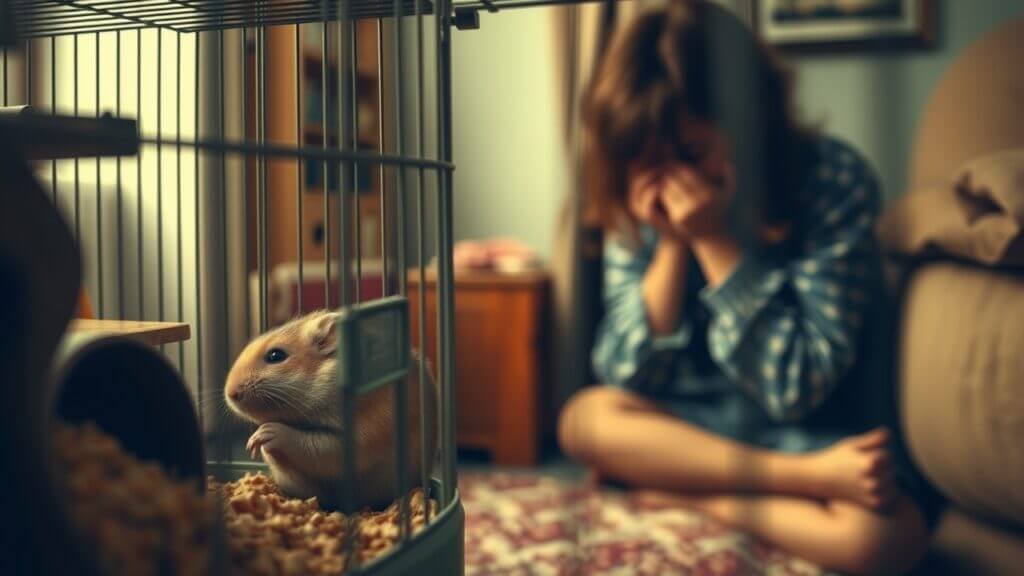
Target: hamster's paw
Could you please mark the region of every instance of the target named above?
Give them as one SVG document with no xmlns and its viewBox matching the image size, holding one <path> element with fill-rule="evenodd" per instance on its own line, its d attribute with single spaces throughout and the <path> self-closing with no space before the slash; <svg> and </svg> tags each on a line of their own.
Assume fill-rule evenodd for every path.
<svg viewBox="0 0 1024 576">
<path fill-rule="evenodd" d="M 266 454 L 271 453 L 277 457 L 281 457 L 285 445 L 292 434 L 293 430 L 283 424 L 274 422 L 268 422 L 260 425 L 248 440 L 246 448 L 252 459 L 256 460 L 261 454 L 266 460 Z"/>
</svg>

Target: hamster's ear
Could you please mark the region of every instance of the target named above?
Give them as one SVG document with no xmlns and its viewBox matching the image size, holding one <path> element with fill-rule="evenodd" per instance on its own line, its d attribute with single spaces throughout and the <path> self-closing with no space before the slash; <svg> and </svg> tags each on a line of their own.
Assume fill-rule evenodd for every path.
<svg viewBox="0 0 1024 576">
<path fill-rule="evenodd" d="M 335 326 L 341 315 L 333 312 L 325 314 L 316 320 L 313 335 L 313 342 L 320 354 L 325 356 L 334 354 L 337 348 L 339 336 Z"/>
</svg>

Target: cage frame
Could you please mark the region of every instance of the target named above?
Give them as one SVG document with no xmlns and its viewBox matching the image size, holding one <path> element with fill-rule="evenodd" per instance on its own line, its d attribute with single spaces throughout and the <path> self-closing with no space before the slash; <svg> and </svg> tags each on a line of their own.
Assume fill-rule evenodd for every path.
<svg viewBox="0 0 1024 576">
<path fill-rule="evenodd" d="M 40 139 L 31 157 L 52 161 L 53 195 L 57 199 L 57 158 L 74 158 L 75 174 L 75 233 L 79 235 L 80 175 L 79 158 L 96 158 L 96 183 L 97 195 L 102 193 L 100 158 L 117 157 L 118 225 L 118 251 L 122 249 L 121 236 L 122 217 L 120 197 L 122 184 L 121 158 L 137 151 L 141 157 L 142 148 L 156 149 L 157 159 L 157 196 L 161 193 L 161 169 L 177 170 L 178 229 L 176 254 L 178 258 L 178 318 L 182 317 L 183 287 L 181 259 L 184 250 L 181 231 L 183 225 L 181 208 L 182 192 L 182 149 L 192 150 L 195 157 L 195 230 L 197 339 L 202 338 L 202 283 L 199 276 L 201 258 L 199 237 L 200 229 L 200 160 L 203 153 L 218 155 L 222 166 L 220 173 L 220 203 L 226 203 L 225 166 L 227 154 L 237 154 L 247 163 L 254 157 L 259 166 L 256 174 L 257 202 L 256 211 L 263 226 L 257 226 L 257 245 L 260 281 L 260 328 L 267 328 L 267 276 L 269 272 L 266 259 L 267 241 L 266 166 L 269 158 L 282 158 L 317 161 L 323 166 L 325 216 L 329 218 L 330 212 L 327 197 L 327 175 L 329 167 L 337 166 L 342 183 L 347 175 L 353 178 L 359 168 L 368 166 L 370 170 L 392 167 L 398 180 L 395 196 L 400 205 L 409 191 L 402 185 L 408 171 L 415 171 L 419 184 L 419 269 L 422 277 L 426 266 L 423 262 L 424 181 L 428 172 L 436 178 L 437 212 L 437 272 L 439 287 L 437 297 L 437 319 L 439 350 L 438 364 L 440 387 L 440 411 L 438 441 L 441 459 L 440 478 L 429 478 L 425 469 L 419 484 L 440 499 L 439 512 L 421 533 L 413 535 L 409 525 L 408 492 L 400 495 L 400 541 L 396 549 L 383 557 L 364 566 L 353 565 L 351 556 L 346 573 L 359 573 L 363 570 L 385 573 L 408 572 L 410 568 L 402 558 L 403 550 L 419 550 L 418 555 L 425 558 L 424 542 L 444 531 L 449 539 L 457 540 L 460 553 L 458 570 L 461 570 L 461 538 L 462 512 L 456 483 L 454 426 L 455 420 L 453 361 L 453 282 L 451 261 L 452 233 L 452 174 L 454 167 L 451 161 L 451 67 L 450 63 L 451 3 L 447 0 L 438 0 L 433 3 L 423 0 L 365 0 L 345 1 L 293 0 L 282 2 L 252 2 L 248 0 L 165 0 L 60 0 L 33 2 L 26 0 L 13 0 L 1 3 L 6 15 L 8 7 L 15 19 L 14 30 L 19 43 L 24 41 L 22 52 L 25 63 L 24 101 L 30 108 L 33 102 L 33 44 L 50 40 L 51 108 L 49 113 L 29 108 L 0 116 L 0 128 L 8 135 Z M 416 152 L 406 154 L 400 115 L 395 123 L 396 153 L 386 153 L 383 148 L 376 151 L 360 150 L 356 138 L 350 150 L 340 139 L 337 147 L 330 147 L 328 142 L 327 113 L 323 113 L 323 142 L 321 147 L 305 146 L 299 134 L 295 147 L 269 142 L 266 137 L 267 28 L 277 26 L 296 26 L 296 44 L 299 40 L 299 25 L 320 23 L 321 27 L 324 72 L 327 67 L 329 40 L 328 23 L 337 27 L 339 64 L 345 51 L 343 38 L 348 37 L 355 43 L 354 26 L 344 35 L 342 26 L 361 18 L 377 18 L 380 44 L 378 57 L 382 59 L 384 35 L 380 30 L 382 19 L 396 14 L 416 18 L 418 50 L 417 100 L 419 108 Z M 157 127 L 155 135 L 139 135 L 133 139 L 130 133 L 132 128 L 139 129 L 137 124 L 127 125 L 122 118 L 121 55 L 122 43 L 137 33 L 138 98 L 137 111 L 141 112 L 142 56 L 141 52 L 143 32 L 156 30 L 157 62 L 162 62 L 161 52 L 165 47 L 164 34 L 168 31 L 174 33 L 173 39 L 176 43 L 177 83 L 178 93 L 175 136 L 168 136 L 162 124 L 163 113 L 160 83 L 161 74 L 157 73 Z M 224 137 L 224 100 L 225 30 L 241 29 L 242 59 L 246 58 L 249 32 L 255 36 L 257 68 L 253 72 L 257 80 L 259 94 L 253 95 L 256 120 L 255 140 L 246 132 L 241 140 L 231 140 Z M 200 138 L 200 74 L 198 65 L 201 57 L 200 43 L 212 35 L 219 48 L 220 86 L 217 93 L 220 104 L 220 137 Z M 437 99 L 437 158 L 427 158 L 424 143 L 424 105 L 423 16 L 435 13 L 435 39 Z M 115 34 L 117 39 L 117 117 L 113 120 L 100 115 L 100 37 L 105 34 Z M 79 113 L 78 49 L 81 36 L 94 36 L 96 40 L 96 118 L 83 118 Z M 196 62 L 195 81 L 195 138 L 183 138 L 181 122 L 182 51 L 181 43 L 184 36 L 194 37 Z M 56 39 L 71 37 L 74 43 L 74 115 L 57 115 L 55 96 L 58 77 L 55 46 Z M 349 311 L 340 330 L 346 331 L 345 322 L 357 322 L 366 312 L 361 308 L 357 285 L 353 296 L 350 284 L 349 252 L 344 232 L 339 239 L 339 254 L 342 262 L 338 270 L 340 286 L 338 302 Z M 401 30 L 392 34 L 395 80 L 396 115 L 401 113 L 403 55 Z M 401 456 L 410 448 L 404 445 L 408 436 L 405 421 L 399 417 L 396 437 L 397 471 L 400 486 L 407 472 L 407 460 Z M 404 300 L 406 271 L 403 240 L 399 244 L 399 294 L 386 304 L 403 308 L 406 304 Z M 253 466 L 243 462 L 224 461 L 218 457 L 208 461 L 209 469 L 224 470 L 266 469 L 259 465 Z M 99 295 L 101 316 L 104 311 L 102 277 L 103 234 L 100 220 L 102 212 L 97 201 L 97 227 L 100 280 Z M 9 47 L 3 47 L 3 107 L 11 105 L 8 93 Z M 342 100 L 350 103 L 353 117 L 357 113 L 350 94 L 346 94 L 346 74 L 338 73 L 339 112 Z M 158 253 L 161 260 L 157 268 L 161 276 L 158 282 L 161 318 L 165 310 L 163 291 L 164 250 L 161 243 Z M 345 386 L 342 410 L 347 416 L 351 416 L 354 394 L 360 392 L 355 386 Z M 394 394 L 396 414 L 403 414 L 407 400 L 404 386 L 398 385 Z M 161 166 L 164 149 L 176 150 L 177 166 Z M 223 11 L 235 5 L 250 8 L 232 18 Z M 140 237 L 139 303 L 141 316 L 143 285 Z M 197 7 L 223 10 L 216 16 L 193 13 Z M 202 351 L 197 356 L 199 379 L 199 394 L 202 395 Z M 124 291 L 119 289 L 117 308 L 123 315 L 125 308 Z M 339 217 L 346 221 L 347 202 L 341 201 Z M 424 343 L 425 316 L 421 317 L 419 342 Z M 301 121 L 302 101 L 296 98 L 296 118 Z M 248 91 L 247 76 L 249 67 L 243 63 L 244 91 Z M 293 9 L 287 15 L 269 10 L 268 6 L 274 9 L 284 7 Z M 338 115 L 338 138 L 343 135 L 344 120 Z M 142 196 L 142 170 L 140 165 L 137 193 Z M 298 169 L 300 179 L 296 194 L 302 195 L 301 162 Z M 154 2 L 168 4 L 168 10 L 154 9 Z M 386 270 L 382 277 L 384 295 L 388 292 Z M 179 368 L 185 363 L 183 349 L 179 348 Z M 247 187 L 247 167 L 243 172 L 242 189 Z M 300 240 L 299 275 L 302 284 L 302 260 Z M 345 450 L 346 459 L 355 459 L 354 450 Z M 326 301 L 330 303 L 330 274 L 329 270 Z M 157 241 L 163 243 L 164 230 L 157 230 Z M 386 224 L 382 221 L 382 242 L 386 242 Z M 420 363 L 420 383 L 427 381 L 423 377 L 424 363 Z M 408 335 L 408 311 L 404 317 L 405 335 Z M 345 439 L 347 446 L 353 446 L 350 432 Z M 243 115 L 248 116 L 248 103 L 243 102 Z M 301 81 L 296 77 L 296 90 L 299 95 Z M 69 142 L 82 146 L 69 151 Z M 120 269 L 118 283 L 126 282 Z M 324 262 L 330 269 L 329 251 Z M 223 436 L 223 431 L 213 430 L 215 436 Z M 357 251 L 356 264 L 359 277 L 359 255 Z M 346 366 L 349 371 L 355 371 L 359 366 Z M 158 212 L 157 223 L 161 227 L 163 222 Z M 405 211 L 400 208 L 398 214 L 404 219 Z M 164 199 L 158 199 L 158 207 L 163 207 Z M 138 224 L 141 228 L 141 199 Z M 48 129 L 40 133 L 37 126 L 43 126 Z M 399 235 L 404 232 L 405 226 L 399 226 Z M 406 365 L 400 373 L 406 374 L 409 369 Z M 323 79 L 326 94 L 327 75 Z M 371 312 L 378 304 L 369 304 Z M 304 11 L 294 9 L 305 5 Z M 120 268 L 121 255 L 119 251 L 118 264 Z M 426 306 L 420 306 L 422 316 Z M 203 349 L 200 341 L 196 350 Z M 379 129 L 385 130 L 382 120 Z M 381 193 L 383 199 L 384 187 L 382 182 Z M 384 91 L 381 83 L 377 91 Z M 328 105 L 324 97 L 324 111 Z M 344 469 L 351 474 L 351 466 Z M 359 222 L 357 210 L 355 221 Z"/>
</svg>

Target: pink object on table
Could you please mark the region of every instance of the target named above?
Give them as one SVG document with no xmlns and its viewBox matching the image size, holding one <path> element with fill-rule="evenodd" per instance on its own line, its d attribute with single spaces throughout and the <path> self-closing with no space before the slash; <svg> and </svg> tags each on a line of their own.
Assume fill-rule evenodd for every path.
<svg viewBox="0 0 1024 576">
<path fill-rule="evenodd" d="M 518 240 L 510 238 L 496 238 L 482 241 L 464 241 L 456 243 L 453 250 L 453 265 L 456 270 L 491 270 L 508 273 L 517 273 L 535 268 L 539 263 L 538 255 L 533 249 Z"/>
</svg>

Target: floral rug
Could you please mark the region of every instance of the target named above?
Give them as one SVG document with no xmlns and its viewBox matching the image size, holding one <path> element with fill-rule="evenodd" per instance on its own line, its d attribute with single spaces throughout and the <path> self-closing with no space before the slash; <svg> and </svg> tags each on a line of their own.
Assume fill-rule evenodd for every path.
<svg viewBox="0 0 1024 576">
<path fill-rule="evenodd" d="M 557 575 L 598 574 L 621 575 L 730 575 L 817 576 L 824 574 L 818 567 L 745 536 L 690 510 L 634 503 L 627 493 L 527 474 L 460 473 L 460 490 L 466 512 L 465 563 L 467 575 Z"/>
</svg>

